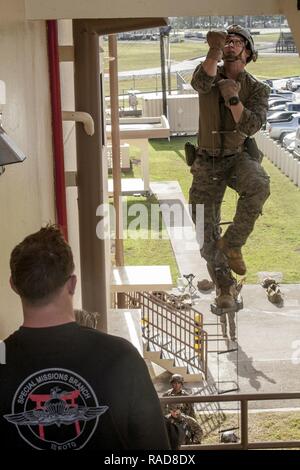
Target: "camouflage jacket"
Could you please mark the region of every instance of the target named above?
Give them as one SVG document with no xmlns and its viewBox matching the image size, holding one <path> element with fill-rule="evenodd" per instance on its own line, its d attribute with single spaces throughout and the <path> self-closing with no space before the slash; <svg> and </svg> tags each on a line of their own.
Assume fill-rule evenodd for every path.
<svg viewBox="0 0 300 470">
<path fill-rule="evenodd" d="M 179 444 L 200 444 L 203 436 L 203 432 L 201 427 L 197 421 L 193 418 L 189 416 L 182 414 L 179 418 L 174 418 L 170 413 L 166 418 L 172 423 L 177 425 L 182 431 L 181 436 L 182 434 L 182 442 Z"/>
<path fill-rule="evenodd" d="M 266 85 L 259 81 L 245 70 L 240 73 L 237 79 L 241 86 L 239 93 L 239 98 L 244 106 L 244 110 L 239 122 L 235 123 L 230 109 L 226 106 L 217 86 L 217 82 L 222 79 L 226 78 L 225 71 L 223 66 L 218 66 L 217 71 L 217 75 L 214 77 L 208 76 L 200 63 L 193 74 L 191 85 L 199 94 L 199 123 L 198 146 L 203 149 L 218 151 L 222 146 L 222 139 L 221 134 L 212 134 L 212 131 L 234 131 L 223 134 L 223 148 L 228 151 L 232 150 L 233 153 L 242 149 L 245 138 L 254 135 L 266 121 L 270 88 Z"/>
<path fill-rule="evenodd" d="M 188 415 L 195 419 L 196 419 L 196 416 L 193 404 L 191 403 L 184 403 L 180 404 L 180 408 L 183 414 Z M 170 396 L 188 396 L 190 395 L 187 391 L 183 389 L 178 393 L 176 394 L 173 389 L 170 389 L 161 396 L 167 397 Z M 165 409 L 165 414 L 169 412 L 168 407 L 166 404 Z"/>
</svg>

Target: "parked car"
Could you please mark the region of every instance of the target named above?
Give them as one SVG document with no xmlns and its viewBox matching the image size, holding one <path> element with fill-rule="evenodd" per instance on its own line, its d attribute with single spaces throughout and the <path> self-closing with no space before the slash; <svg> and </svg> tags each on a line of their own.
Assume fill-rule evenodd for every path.
<svg viewBox="0 0 300 470">
<path fill-rule="evenodd" d="M 269 136 L 282 142 L 286 134 L 293 131 L 296 131 L 300 124 L 300 113 L 295 113 L 297 114 L 293 114 L 284 120 L 279 120 L 273 119 L 267 122 L 266 130 L 269 132 Z"/>
<path fill-rule="evenodd" d="M 291 102 L 291 100 L 287 98 L 282 98 L 280 99 L 272 99 L 268 101 L 269 106 L 267 114 L 268 116 L 274 112 L 277 111 L 283 111 L 286 109 L 285 107 L 287 103 Z"/>
<path fill-rule="evenodd" d="M 285 104 L 279 104 L 281 105 L 277 105 L 273 107 L 268 111 L 267 116 L 269 116 L 273 113 L 283 111 L 287 110 L 286 109 Z"/>
<path fill-rule="evenodd" d="M 288 102 L 285 104 L 285 108 L 287 111 L 291 111 L 300 112 L 300 102 Z"/>
<path fill-rule="evenodd" d="M 277 99 L 288 98 L 292 101 L 296 99 L 296 96 L 294 92 L 286 90 L 284 90 L 278 89 L 280 90 L 275 90 L 275 91 L 270 93 L 269 97 L 269 101 L 271 99 Z"/>
<path fill-rule="evenodd" d="M 292 100 L 288 98 L 280 97 L 282 98 L 273 98 L 268 100 L 269 108 L 270 109 L 275 106 L 283 104 L 284 105 L 289 102 L 292 102 Z"/>
<path fill-rule="evenodd" d="M 295 147 L 296 131 L 293 131 L 293 132 L 286 134 L 282 141 L 283 147 L 287 149 L 288 151 L 293 152 Z"/>
<path fill-rule="evenodd" d="M 290 78 L 286 83 L 286 88 L 289 90 L 293 91 L 297 91 L 300 86 L 300 77 L 293 77 L 295 78 Z"/>
<path fill-rule="evenodd" d="M 295 145 L 294 152 L 294 156 L 300 160 L 300 127 L 299 127 L 296 132 Z"/>
<path fill-rule="evenodd" d="M 267 114 L 269 117 L 272 113 L 276 112 L 283 111 L 300 112 L 300 104 L 298 101 L 297 103 L 289 101 L 283 104 L 279 104 L 274 106 L 272 106 L 271 110 L 270 108 Z"/>
<path fill-rule="evenodd" d="M 267 120 L 268 122 L 277 121 L 285 121 L 289 119 L 292 116 L 297 113 L 293 111 L 288 111 L 285 110 L 281 111 L 277 111 L 268 116 Z"/>
<path fill-rule="evenodd" d="M 262 126 L 262 130 L 263 128 L 265 131 L 268 122 L 283 120 L 287 120 L 288 118 L 294 114 L 294 112 L 292 111 L 281 110 L 277 111 L 271 110 L 274 111 L 270 113 L 269 111 L 267 114 L 267 123 Z"/>
</svg>

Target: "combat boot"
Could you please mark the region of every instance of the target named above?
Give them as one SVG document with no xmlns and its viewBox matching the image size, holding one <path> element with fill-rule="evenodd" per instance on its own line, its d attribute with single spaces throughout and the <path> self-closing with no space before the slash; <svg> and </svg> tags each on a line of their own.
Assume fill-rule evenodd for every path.
<svg viewBox="0 0 300 470">
<path fill-rule="evenodd" d="M 222 286 L 216 289 L 216 303 L 217 307 L 227 309 L 236 307 L 235 289 L 235 285 L 230 285 L 232 286 Z"/>
<path fill-rule="evenodd" d="M 241 249 L 236 247 L 232 248 L 228 246 L 225 239 L 223 238 L 222 238 L 217 241 L 216 245 L 219 250 L 226 256 L 228 263 L 229 267 L 237 274 L 241 275 L 245 275 L 246 273 L 246 266 L 243 259 Z"/>
</svg>

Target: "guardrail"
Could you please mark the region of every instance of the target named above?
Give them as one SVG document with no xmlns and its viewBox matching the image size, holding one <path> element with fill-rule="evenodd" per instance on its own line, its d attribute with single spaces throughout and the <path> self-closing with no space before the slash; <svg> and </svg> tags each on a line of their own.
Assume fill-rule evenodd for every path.
<svg viewBox="0 0 300 470">
<path fill-rule="evenodd" d="M 280 393 L 258 394 L 240 394 L 222 395 L 200 396 L 195 395 L 185 396 L 161 397 L 160 401 L 162 405 L 174 403 L 198 403 L 221 402 L 240 402 L 240 419 L 241 425 L 240 429 L 241 435 L 241 443 L 204 445 L 200 444 L 194 445 L 185 445 L 181 446 L 180 450 L 239 450 L 262 449 L 271 449 L 300 448 L 300 441 L 281 441 L 249 442 L 248 409 L 248 402 L 253 401 L 285 400 L 292 399 L 300 399 L 300 392 L 295 392 L 293 393 Z"/>
<path fill-rule="evenodd" d="M 255 137 L 256 141 L 259 148 L 263 153 L 271 162 L 297 186 L 300 187 L 300 161 L 291 153 L 285 149 L 275 140 L 269 137 L 268 133 L 263 131 L 259 131 Z"/>
<path fill-rule="evenodd" d="M 179 361 L 182 365 L 200 370 L 206 379 L 208 370 L 207 361 L 207 334 L 203 327 L 203 315 L 197 311 L 189 304 L 182 301 L 177 297 L 164 292 L 148 293 L 150 292 L 135 292 L 127 295 L 127 299 L 128 305 L 141 308 L 142 318 L 142 334 L 147 343 L 149 348 L 154 345 L 168 353 Z"/>
</svg>

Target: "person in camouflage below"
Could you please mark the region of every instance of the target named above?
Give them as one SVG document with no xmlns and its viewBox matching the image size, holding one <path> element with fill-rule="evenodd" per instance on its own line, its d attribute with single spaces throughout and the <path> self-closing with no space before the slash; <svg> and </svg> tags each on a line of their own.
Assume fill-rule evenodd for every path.
<svg viewBox="0 0 300 470">
<path fill-rule="evenodd" d="M 176 404 L 169 405 L 170 413 L 166 417 L 166 419 L 177 426 L 179 431 L 179 448 L 181 444 L 182 445 L 197 444 L 201 444 L 203 433 L 202 429 L 197 420 L 187 415 L 183 414 L 180 405 Z"/>
<path fill-rule="evenodd" d="M 186 396 L 191 395 L 183 388 L 184 380 L 183 376 L 179 374 L 174 374 L 171 376 L 170 383 L 172 387 L 172 388 L 163 393 L 162 397 L 179 396 Z M 183 403 L 185 404 L 180 404 L 181 409 L 184 414 L 190 416 L 196 420 L 196 416 L 193 404 L 191 403 Z M 168 413 L 169 409 L 168 405 L 167 405 L 164 410 L 164 414 Z"/>
<path fill-rule="evenodd" d="M 254 228 L 255 221 L 261 213 L 264 204 L 270 193 L 268 176 L 260 164 L 259 153 L 254 140 L 249 138 L 259 130 L 266 120 L 268 105 L 269 87 L 258 80 L 246 71 L 245 67 L 251 60 L 255 61 L 257 57 L 252 37 L 248 30 L 238 25 L 231 25 L 226 32 L 210 31 L 207 35 L 209 50 L 206 58 L 194 71 L 191 83 L 199 95 L 199 123 L 198 144 L 191 170 L 193 177 L 190 193 L 193 220 L 196 224 L 196 204 L 204 204 L 204 241 L 200 253 L 206 260 L 209 273 L 216 286 L 216 305 L 221 308 L 235 308 L 236 292 L 236 284 L 231 271 L 245 276 L 246 268 L 241 249 Z M 234 189 L 239 195 L 235 217 L 221 238 L 220 211 L 225 191 L 227 186 Z M 217 63 L 223 59 L 223 66 Z"/>
</svg>

